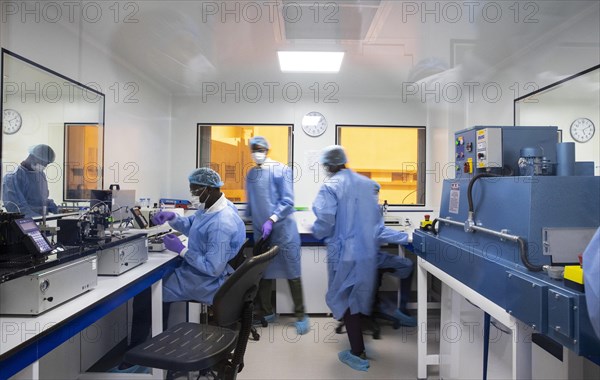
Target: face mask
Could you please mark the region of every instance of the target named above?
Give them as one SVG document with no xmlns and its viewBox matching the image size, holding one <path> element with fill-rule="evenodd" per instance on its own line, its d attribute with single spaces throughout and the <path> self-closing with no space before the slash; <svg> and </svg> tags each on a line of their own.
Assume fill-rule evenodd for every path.
<svg viewBox="0 0 600 380">
<path fill-rule="evenodd" d="M 201 198 L 208 189 L 206 189 L 198 196 L 192 196 L 190 200 L 192 208 L 195 208 L 199 210 L 204 210 L 206 200 L 203 202 L 200 201 Z"/>
<path fill-rule="evenodd" d="M 45 167 L 41 164 L 37 163 L 31 166 L 33 170 L 37 172 L 41 172 L 43 171 Z"/>
<path fill-rule="evenodd" d="M 255 153 L 252 153 L 252 158 L 256 164 L 260 165 L 263 164 L 266 159 L 266 153 L 257 152 L 253 152 Z"/>
</svg>

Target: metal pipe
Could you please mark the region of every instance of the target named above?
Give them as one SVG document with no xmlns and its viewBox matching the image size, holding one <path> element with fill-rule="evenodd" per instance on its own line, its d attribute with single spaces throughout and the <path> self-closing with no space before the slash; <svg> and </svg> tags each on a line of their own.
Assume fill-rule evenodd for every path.
<svg viewBox="0 0 600 380">
<path fill-rule="evenodd" d="M 437 220 L 442 222 L 458 226 L 463 227 L 464 227 L 464 223 L 462 222 L 460 222 L 449 219 L 438 217 Z"/>
<path fill-rule="evenodd" d="M 481 227 L 474 225 L 470 227 L 476 231 L 480 231 L 497 237 L 515 242 L 521 237 L 518 236 L 509 234 Z"/>
<path fill-rule="evenodd" d="M 442 222 L 454 225 L 463 227 L 465 230 L 465 232 L 469 232 L 478 231 L 485 233 L 507 240 L 518 243 L 519 245 L 520 256 L 523 263 L 527 269 L 537 272 L 542 270 L 542 266 L 535 265 L 530 263 L 527 252 L 527 247 L 525 241 L 521 237 L 489 229 L 483 227 L 477 226 L 473 223 L 468 220 L 463 223 L 459 222 L 449 219 L 438 217 L 437 219 Z"/>
<path fill-rule="evenodd" d="M 519 240 L 519 236 L 509 234 L 502 232 L 500 232 L 486 228 L 475 225 L 471 225 L 469 228 L 475 231 L 479 231 L 504 239 L 515 242 Z M 465 222 L 460 222 L 449 219 L 438 217 L 437 219 L 442 222 L 458 226 L 463 227 L 465 226 Z"/>
</svg>

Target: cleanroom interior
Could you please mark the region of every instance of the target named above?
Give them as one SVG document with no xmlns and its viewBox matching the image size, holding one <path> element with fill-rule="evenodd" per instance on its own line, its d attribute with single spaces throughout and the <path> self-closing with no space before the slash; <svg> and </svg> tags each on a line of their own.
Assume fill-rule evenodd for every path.
<svg viewBox="0 0 600 380">
<path fill-rule="evenodd" d="M 253 166 L 249 138 L 264 135 L 271 143 L 270 157 L 292 167 L 297 226 L 307 232 L 315 218 L 311 206 L 325 178 L 318 161 L 321 150 L 335 143 L 346 148 L 349 168 L 381 184 L 379 203 L 387 202 L 385 220 L 408 231 L 417 230 L 426 213 L 434 219 L 442 212 L 443 182 L 465 174 L 456 164 L 456 132 L 476 126 L 557 126 L 562 142 L 575 142 L 575 161 L 591 162 L 592 176 L 600 177 L 600 131 L 583 143 L 575 140 L 569 130 L 576 119 L 585 117 L 600 129 L 600 2 L 595 0 L 490 2 L 410 1 L 146 1 L 84 2 L 2 1 L 0 5 L 0 44 L 2 51 L 3 110 L 18 110 L 22 121 L 17 132 L 1 134 L 1 176 L 16 169 L 30 146 L 40 143 L 51 145 L 58 159 L 46 169 L 50 196 L 56 203 L 79 208 L 95 189 L 108 189 L 111 183 L 135 192 L 135 203 L 151 206 L 161 199 L 189 199 L 188 175 L 197 167 L 209 166 L 219 172 L 225 183 L 222 191 L 243 212 L 246 206 L 245 173 Z M 367 340 L 377 357 L 368 373 L 358 373 L 342 367 L 335 356 L 346 335 L 331 335 L 334 321 L 329 315 L 322 296 L 326 283 L 322 251 L 316 250 L 303 266 L 314 269 L 313 278 L 315 314 L 320 316 L 310 342 L 280 339 L 285 330 L 264 331 L 264 340 L 249 345 L 240 379 L 293 378 L 422 378 L 417 373 L 417 341 L 424 339 L 414 330 L 384 328 L 381 341 Z M 96 322 L 98 331 L 108 331 L 115 336 L 81 337 L 95 332 L 88 328 L 40 359 L 37 369 L 26 368 L 14 379 L 97 378 L 85 372 L 127 335 L 131 303 L 124 303 Z M 529 359 L 533 379 L 594 378 L 600 374 L 600 365 L 567 352 L 560 361 L 535 345 Z M 339 73 L 281 72 L 276 52 L 285 50 L 345 52 Z M 480 378 L 468 369 L 469 358 L 482 354 L 481 332 L 473 342 L 458 338 L 455 348 L 441 347 L 440 357 L 450 352 L 457 356 L 427 368 L 427 378 Z M 490 378 L 512 377 L 510 340 L 500 334 L 490 350 Z M 445 302 L 457 306 L 466 318 L 483 318 L 467 297 L 447 291 L 428 314 L 437 321 Z M 327 127 L 316 137 L 302 130 L 303 120 L 312 111 L 323 115 Z M 2 336 L 14 335 L 10 317 L 2 315 Z M 76 297 L 60 308 L 78 309 Z M 441 294 L 443 286 L 433 281 L 429 289 Z M 1 351 L 3 360 L 16 353 Z M 178 315 L 185 314 L 186 306 L 181 304 Z M 416 296 L 411 309 L 416 317 Z M 264 367 L 264 360 L 279 364 Z M 596 207 L 599 199 L 586 199 Z M 274 359 L 261 357 L 267 351 Z"/>
</svg>

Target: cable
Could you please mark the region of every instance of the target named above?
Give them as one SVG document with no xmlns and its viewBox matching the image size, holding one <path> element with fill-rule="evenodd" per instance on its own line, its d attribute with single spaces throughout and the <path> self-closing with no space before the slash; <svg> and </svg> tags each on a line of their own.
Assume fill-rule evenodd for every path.
<svg viewBox="0 0 600 380">
<path fill-rule="evenodd" d="M 469 213 L 473 213 L 474 209 L 472 197 L 472 189 L 474 184 L 478 179 L 486 177 L 501 177 L 500 175 L 488 173 L 480 173 L 473 177 L 470 181 L 468 187 L 468 192 L 467 192 L 469 208 Z"/>
<path fill-rule="evenodd" d="M 524 240 L 520 236 L 517 240 L 518 245 L 519 243 L 520 256 L 521 260 L 526 268 L 534 272 L 538 272 L 543 270 L 543 266 L 539 265 L 535 265 L 530 262 L 528 257 L 527 246 Z"/>
</svg>

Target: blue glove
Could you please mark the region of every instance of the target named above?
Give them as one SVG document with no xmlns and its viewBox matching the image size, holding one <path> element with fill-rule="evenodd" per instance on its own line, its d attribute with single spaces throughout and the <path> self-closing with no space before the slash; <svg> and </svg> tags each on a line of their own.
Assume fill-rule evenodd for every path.
<svg viewBox="0 0 600 380">
<path fill-rule="evenodd" d="M 48 199 L 47 210 L 48 212 L 56 214 L 58 213 L 58 207 L 56 204 L 52 199 Z"/>
<path fill-rule="evenodd" d="M 159 211 L 159 212 L 152 216 L 152 222 L 156 225 L 161 225 L 170 220 L 172 220 L 176 218 L 176 214 L 172 212 L 168 211 Z"/>
<path fill-rule="evenodd" d="M 178 253 L 179 255 L 184 248 L 185 248 L 183 244 L 176 235 L 172 234 L 168 234 L 163 237 L 163 242 L 165 246 L 165 248 L 169 250 Z"/>
<path fill-rule="evenodd" d="M 266 240 L 271 233 L 272 231 L 274 222 L 270 219 L 269 219 L 263 224 L 262 229 L 262 239 L 265 240 Z"/>
</svg>

